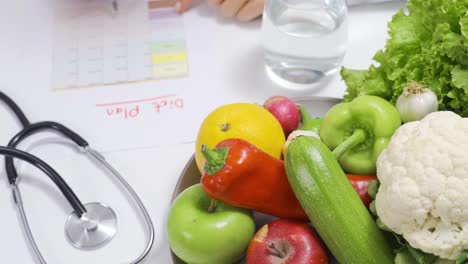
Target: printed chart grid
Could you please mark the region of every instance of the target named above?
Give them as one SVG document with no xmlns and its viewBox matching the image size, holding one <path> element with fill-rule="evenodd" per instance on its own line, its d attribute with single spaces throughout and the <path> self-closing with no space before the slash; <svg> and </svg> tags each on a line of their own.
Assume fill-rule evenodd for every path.
<svg viewBox="0 0 468 264">
<path fill-rule="evenodd" d="M 54 49 L 52 79 L 52 90 L 59 90 L 110 85 L 159 79 L 179 78 L 188 76 L 188 68 L 183 19 L 173 8 L 175 0 L 153 0 L 149 1 L 131 1 L 129 5 L 120 5 L 118 13 L 113 13 L 109 8 L 95 3 L 100 2 L 71 1 L 76 5 L 63 7 L 56 11 L 54 25 Z"/>
</svg>

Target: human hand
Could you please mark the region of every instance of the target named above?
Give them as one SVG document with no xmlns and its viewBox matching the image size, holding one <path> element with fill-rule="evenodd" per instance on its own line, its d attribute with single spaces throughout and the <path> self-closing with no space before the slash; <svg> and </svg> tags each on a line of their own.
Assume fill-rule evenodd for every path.
<svg viewBox="0 0 468 264">
<path fill-rule="evenodd" d="M 178 13 L 182 13 L 189 9 L 192 5 L 192 0 L 177 0 L 175 3 L 174 7 L 175 9 Z"/>
<path fill-rule="evenodd" d="M 219 8 L 222 15 L 226 17 L 235 17 L 241 21 L 249 21 L 254 19 L 258 17 L 262 14 L 265 2 L 265 0 L 208 0 L 209 3 Z"/>
</svg>

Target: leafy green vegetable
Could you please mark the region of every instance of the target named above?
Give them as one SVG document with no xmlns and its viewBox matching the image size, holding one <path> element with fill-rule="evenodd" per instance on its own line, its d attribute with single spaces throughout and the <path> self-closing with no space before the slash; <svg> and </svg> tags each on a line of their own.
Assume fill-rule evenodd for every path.
<svg viewBox="0 0 468 264">
<path fill-rule="evenodd" d="M 410 252 L 407 248 L 397 252 L 394 260 L 395 264 L 412 264 L 416 263 L 416 261 Z"/>
<path fill-rule="evenodd" d="M 414 248 L 407 244 L 407 248 L 415 260 L 420 264 L 427 264 L 435 262 L 435 261 L 439 258 L 431 254 L 425 253 L 420 250 Z"/>
<path fill-rule="evenodd" d="M 378 63 L 365 70 L 355 70 L 343 68 L 341 74 L 347 85 L 347 93 L 344 99 L 349 101 L 358 96 L 368 94 L 380 96 L 394 103 L 405 87 L 411 80 L 424 84 L 430 89 L 435 92 L 438 98 L 440 110 L 451 110 L 463 116 L 468 116 L 468 0 L 408 0 L 407 10 L 401 10 L 393 16 L 392 20 L 388 25 L 390 37 L 387 41 L 385 48 L 374 55 L 374 60 Z"/>
<path fill-rule="evenodd" d="M 380 181 L 378 180 L 374 180 L 370 182 L 369 181 L 368 188 L 368 195 L 373 199 L 375 199 L 376 195 L 377 195 L 378 189 L 380 185 Z"/>
<path fill-rule="evenodd" d="M 467 264 L 468 262 L 468 251 L 467 249 L 464 253 L 463 251 L 463 254 L 457 258 L 456 263 L 457 264 Z"/>
<path fill-rule="evenodd" d="M 392 233 L 394 242 L 392 244 L 397 245 L 394 248 L 396 255 L 394 260 L 395 264 L 430 264 L 447 263 L 453 264 L 455 262 L 442 259 L 436 256 L 422 251 L 418 249 L 413 248 L 409 243 L 404 240 L 402 236 L 394 233 Z"/>
<path fill-rule="evenodd" d="M 401 249 L 396 252 L 395 263 L 396 264 L 432 264 L 439 260 L 439 258 L 433 255 L 424 253 L 421 251 L 415 249 L 408 245 L 406 245 L 408 246 Z"/>
</svg>

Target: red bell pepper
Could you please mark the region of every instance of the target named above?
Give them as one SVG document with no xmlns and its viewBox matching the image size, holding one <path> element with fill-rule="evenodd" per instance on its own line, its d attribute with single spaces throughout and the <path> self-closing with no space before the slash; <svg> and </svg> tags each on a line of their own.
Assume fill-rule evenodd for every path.
<svg viewBox="0 0 468 264">
<path fill-rule="evenodd" d="M 284 166 L 283 160 L 275 158 L 262 151 L 247 141 L 240 139 L 227 139 L 222 141 L 213 149 L 209 149 L 203 145 L 202 151 L 206 159 L 205 167 L 205 171 L 201 179 L 201 184 L 206 193 L 212 198 L 234 206 L 250 209 L 281 218 L 293 219 L 310 221 L 297 199 L 289 184 Z M 369 180 L 365 177 L 348 175 L 353 186 L 363 200 L 367 198 L 367 185 Z"/>
<path fill-rule="evenodd" d="M 358 175 L 347 174 L 347 177 L 350 182 L 358 194 L 365 205 L 367 208 L 372 201 L 373 200 L 368 193 L 368 185 L 371 181 L 376 180 L 377 180 L 377 176 L 362 175 L 364 176 Z"/>
<path fill-rule="evenodd" d="M 282 160 L 273 157 L 257 148 L 245 140 L 237 139 L 228 139 L 220 142 L 213 151 L 204 146 L 202 151 L 206 159 L 205 168 L 205 172 L 201 179 L 201 184 L 206 193 L 211 197 L 215 199 L 234 206 L 256 210 L 256 211 L 278 217 L 308 221 L 308 218 L 295 196 L 289 184 Z"/>
</svg>

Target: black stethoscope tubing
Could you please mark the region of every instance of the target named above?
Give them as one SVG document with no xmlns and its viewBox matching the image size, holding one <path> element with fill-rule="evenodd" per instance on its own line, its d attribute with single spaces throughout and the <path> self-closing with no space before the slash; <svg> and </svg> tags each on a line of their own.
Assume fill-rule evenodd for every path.
<svg viewBox="0 0 468 264">
<path fill-rule="evenodd" d="M 7 146 L 11 148 L 16 148 L 18 144 L 32 134 L 45 130 L 52 130 L 60 133 L 77 144 L 82 147 L 86 147 L 90 144 L 79 135 L 63 125 L 56 122 L 48 121 L 45 121 L 29 124 L 25 127 L 11 139 Z M 52 177 L 48 176 L 56 185 L 60 190 L 70 205 L 74 209 L 76 216 L 81 217 L 87 211 L 83 204 L 64 180 L 62 177 L 57 174 Z M 9 183 L 13 184 L 17 181 L 18 174 L 13 161 L 13 157 L 10 156 L 5 158 L 5 166 Z"/>
<path fill-rule="evenodd" d="M 29 126 L 30 122 L 24 113 L 21 109 L 11 98 L 1 91 L 0 92 L 0 101 L 3 101 L 15 115 L 18 119 L 23 127 Z"/>
<path fill-rule="evenodd" d="M 0 155 L 17 158 L 30 164 L 34 166 L 40 170 L 48 176 L 52 181 L 57 182 L 63 181 L 60 183 L 70 188 L 68 186 L 63 180 L 61 176 L 49 165 L 45 162 L 39 158 L 35 156 L 24 151 L 8 147 L 0 146 Z"/>
<path fill-rule="evenodd" d="M 24 128 L 10 140 L 7 147 L 14 148 L 23 140 L 29 136 L 37 132 L 48 129 L 58 132 L 82 147 L 86 147 L 89 145 L 87 141 L 70 129 L 59 123 L 50 121 L 37 122 L 32 124 L 18 105 L 6 94 L 0 91 L 0 100 L 4 102 L 8 106 L 18 119 L 23 127 Z M 59 189 L 75 212 L 79 218 L 87 211 L 83 204 L 70 187 L 58 173 L 49 166 L 46 166 L 54 171 L 46 174 L 55 184 Z M 18 178 L 18 174 L 13 161 L 14 156 L 10 155 L 5 158 L 5 167 L 9 183 L 14 184 Z M 43 162 L 36 162 L 39 164 L 47 164 L 41 160 Z M 34 160 L 30 158 L 35 156 L 30 155 L 28 160 Z"/>
</svg>

